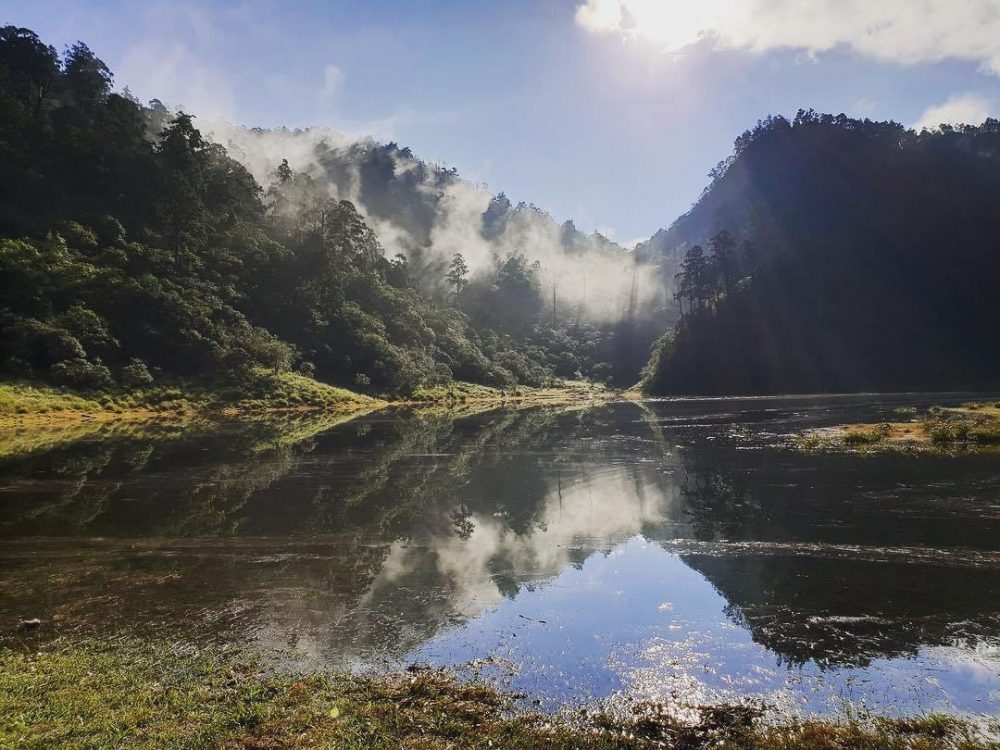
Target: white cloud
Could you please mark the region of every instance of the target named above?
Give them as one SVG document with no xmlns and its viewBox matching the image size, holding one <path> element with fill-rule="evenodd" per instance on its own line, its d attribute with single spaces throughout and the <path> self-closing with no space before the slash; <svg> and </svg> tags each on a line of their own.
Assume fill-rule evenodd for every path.
<svg viewBox="0 0 1000 750">
<path fill-rule="evenodd" d="M 642 236 L 626 241 L 618 242 L 621 246 L 629 250 L 635 250 L 638 245 L 647 242 L 652 238 L 648 235 Z"/>
<path fill-rule="evenodd" d="M 622 23 L 622 4 L 617 0 L 590 0 L 586 3 L 578 7 L 575 16 L 577 23 L 590 32 L 599 33 L 619 30 Z"/>
<path fill-rule="evenodd" d="M 945 102 L 928 107 L 912 126 L 916 131 L 924 128 L 933 129 L 944 123 L 949 124 L 967 124 L 978 125 L 991 115 L 994 109 L 994 102 L 990 99 L 977 93 L 967 93 L 950 96 Z"/>
<path fill-rule="evenodd" d="M 339 88 L 345 77 L 343 72 L 337 65 L 329 64 L 324 67 L 324 83 L 322 91 L 323 96 L 328 97 L 333 95 Z"/>
<path fill-rule="evenodd" d="M 677 51 L 704 39 L 718 46 L 760 52 L 778 49 L 798 49 L 814 54 L 842 46 L 866 57 L 903 64 L 934 62 L 949 59 L 977 62 L 983 70 L 1000 76 L 1000 0 L 767 0 L 700 0 L 694 3 L 669 0 L 589 0 L 576 8 L 576 22 L 591 33 L 611 33 L 650 39 L 668 51 Z"/>
</svg>

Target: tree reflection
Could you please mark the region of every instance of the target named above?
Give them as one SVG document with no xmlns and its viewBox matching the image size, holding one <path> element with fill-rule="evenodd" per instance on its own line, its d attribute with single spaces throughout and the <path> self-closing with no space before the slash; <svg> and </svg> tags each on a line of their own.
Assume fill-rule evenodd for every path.
<svg viewBox="0 0 1000 750">
<path fill-rule="evenodd" d="M 996 518 L 971 518 L 977 497 L 989 498 L 997 485 L 992 466 L 973 456 L 946 463 L 799 455 L 785 448 L 746 443 L 747 426 L 719 405 L 679 406 L 614 404 L 594 409 L 512 408 L 468 415 L 387 413 L 345 422 L 306 419 L 198 425 L 188 430 L 128 430 L 10 456 L 1 463 L 5 506 L 0 532 L 8 539 L 0 611 L 100 624 L 157 623 L 222 633 L 234 627 L 286 658 L 354 664 L 405 653 L 451 624 L 463 622 L 639 534 L 657 543 L 701 574 L 727 601 L 726 615 L 788 664 L 864 664 L 875 657 L 906 655 L 928 645 L 996 638 L 1000 587 L 995 546 Z M 44 539 L 77 536 L 73 546 Z M 901 487 L 901 475 L 920 481 Z"/>
</svg>

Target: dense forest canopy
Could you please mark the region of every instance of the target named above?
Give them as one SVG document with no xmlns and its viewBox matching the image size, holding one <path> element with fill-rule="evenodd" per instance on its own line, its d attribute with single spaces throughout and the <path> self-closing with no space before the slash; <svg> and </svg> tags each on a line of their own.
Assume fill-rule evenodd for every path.
<svg viewBox="0 0 1000 750">
<path fill-rule="evenodd" d="M 769 118 L 737 139 L 735 152 L 712 173 L 713 180 L 695 207 L 668 230 L 657 234 L 640 252 L 662 258 L 664 267 L 677 274 L 676 302 L 684 317 L 677 329 L 659 342 L 647 372 L 647 392 L 703 394 L 844 391 L 879 389 L 988 387 L 1000 381 L 1000 349 L 993 341 L 1000 319 L 995 293 L 1000 285 L 1000 122 L 991 118 L 979 126 L 942 127 L 918 133 L 891 122 L 873 122 L 801 111 L 792 122 L 780 117 Z"/>
<path fill-rule="evenodd" d="M 266 132 L 244 131 L 234 159 L 225 146 L 203 134 L 190 114 L 172 111 L 156 100 L 144 106 L 126 91 L 115 91 L 111 70 L 82 42 L 60 54 L 25 28 L 0 28 L 0 268 L 0 368 L 7 377 L 30 378 L 87 389 L 139 386 L 170 378 L 238 378 L 256 368 L 293 369 L 360 390 L 394 394 L 457 379 L 496 386 L 548 384 L 555 376 L 634 381 L 663 315 L 663 297 L 639 289 L 639 278 L 656 278 L 613 243 L 586 237 L 527 206 L 515 207 L 460 180 L 453 171 L 429 167 L 393 144 L 332 144 L 322 139 L 309 141 L 309 160 L 295 164 L 296 150 L 269 159 L 265 172 L 248 169 L 264 162 Z M 584 300 L 565 294 L 554 281 L 575 259 L 577 269 L 592 260 L 626 270 L 626 294 L 600 314 L 588 314 Z M 559 237 L 559 251 L 543 255 L 529 235 L 540 227 Z"/>
</svg>

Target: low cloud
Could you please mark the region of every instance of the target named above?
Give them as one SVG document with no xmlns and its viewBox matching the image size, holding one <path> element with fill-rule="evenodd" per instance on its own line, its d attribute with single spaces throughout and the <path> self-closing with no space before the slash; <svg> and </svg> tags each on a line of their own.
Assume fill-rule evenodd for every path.
<svg viewBox="0 0 1000 750">
<path fill-rule="evenodd" d="M 703 40 L 718 47 L 742 49 L 757 53 L 780 49 L 798 49 L 814 55 L 842 46 L 866 57 L 901 64 L 931 63 L 949 59 L 978 63 L 983 71 L 1000 76 L 1000 0 L 816 0 L 806 3 L 796 0 L 701 0 L 697 3 L 670 3 L 659 0 L 589 0 L 576 8 L 576 22 L 588 32 L 619 34 L 628 38 L 642 37 L 662 45 L 665 50 L 675 52 Z"/>
<path fill-rule="evenodd" d="M 567 246 L 564 234 L 569 228 L 529 205 L 507 206 L 496 230 L 487 238 L 483 233 L 484 215 L 495 196 L 485 187 L 454 176 L 448 178 L 412 156 L 395 153 L 391 156 L 391 180 L 406 174 L 409 178 L 365 190 L 362 166 L 376 164 L 380 173 L 387 167 L 384 161 L 367 162 L 371 153 L 381 147 L 371 137 L 358 138 L 328 129 L 284 130 L 252 130 L 217 121 L 204 128 L 205 136 L 225 146 L 233 157 L 241 161 L 261 184 L 268 185 L 277 166 L 286 158 L 293 169 L 309 174 L 335 198 L 349 200 L 357 207 L 376 234 L 387 255 L 421 253 L 425 262 L 444 269 L 455 253 L 462 253 L 473 275 L 491 273 L 497 262 L 517 252 L 541 264 L 540 279 L 546 301 L 555 295 L 562 314 L 594 322 L 615 322 L 629 311 L 644 311 L 662 304 L 664 292 L 657 266 L 638 262 L 633 255 L 595 235 L 577 237 Z M 391 188 L 393 195 L 392 209 L 370 202 Z"/>
<path fill-rule="evenodd" d="M 955 94 L 944 102 L 927 108 L 916 122 L 911 127 L 916 130 L 933 129 L 942 124 L 963 124 L 978 125 L 988 118 L 994 110 L 994 104 L 992 100 L 982 95 L 973 93 Z"/>
</svg>

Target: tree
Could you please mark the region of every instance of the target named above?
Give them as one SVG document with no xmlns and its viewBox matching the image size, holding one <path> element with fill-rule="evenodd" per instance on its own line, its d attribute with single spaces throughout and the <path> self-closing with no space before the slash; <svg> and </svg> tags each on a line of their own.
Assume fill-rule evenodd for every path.
<svg viewBox="0 0 1000 750">
<path fill-rule="evenodd" d="M 86 44 L 78 42 L 65 53 L 63 64 L 63 84 L 76 107 L 86 110 L 92 108 L 106 99 L 111 90 L 113 75 L 105 63 L 94 55 Z"/>
<path fill-rule="evenodd" d="M 204 206 L 202 200 L 206 144 L 193 124 L 193 117 L 180 111 L 160 133 L 157 150 L 163 170 L 165 193 L 161 201 L 161 213 L 174 255 L 175 264 L 179 262 L 182 251 L 188 248 L 193 235 L 200 233 Z"/>
<path fill-rule="evenodd" d="M 457 302 L 462 296 L 468 284 L 468 280 L 469 270 L 464 258 L 460 253 L 455 253 L 449 266 L 449 270 L 446 276 L 446 280 L 452 291 L 453 299 Z"/>
<path fill-rule="evenodd" d="M 290 167 L 287 159 L 282 159 L 281 164 L 276 169 L 274 175 L 277 181 L 281 186 L 287 183 L 292 179 L 293 173 Z"/>
<path fill-rule="evenodd" d="M 712 283 L 709 262 L 701 245 L 695 245 L 687 251 L 676 278 L 678 282 L 676 297 L 682 301 L 685 297 L 690 301 L 692 309 L 696 308 L 701 309 L 711 297 Z"/>
<path fill-rule="evenodd" d="M 11 26 L 0 27 L 0 89 L 5 99 L 9 97 L 20 104 L 32 118 L 38 119 L 42 115 L 43 106 L 53 93 L 53 89 L 59 80 L 59 58 L 53 46 L 42 43 L 36 34 L 28 29 Z"/>
<path fill-rule="evenodd" d="M 512 332 L 525 332 L 538 322 L 543 306 L 539 280 L 540 265 L 539 261 L 529 262 L 523 253 L 514 253 L 499 263 L 490 289 L 484 300 L 483 319 L 496 329 Z"/>
<path fill-rule="evenodd" d="M 710 239 L 710 246 L 712 254 L 711 261 L 711 270 L 713 278 L 714 286 L 727 295 L 734 289 L 738 276 L 738 265 L 736 255 L 736 242 L 727 230 L 721 230 Z"/>
<path fill-rule="evenodd" d="M 398 253 L 391 260 L 387 261 L 385 276 L 386 282 L 395 287 L 401 289 L 410 288 L 413 284 L 411 276 L 409 261 L 405 255 Z"/>
</svg>

